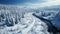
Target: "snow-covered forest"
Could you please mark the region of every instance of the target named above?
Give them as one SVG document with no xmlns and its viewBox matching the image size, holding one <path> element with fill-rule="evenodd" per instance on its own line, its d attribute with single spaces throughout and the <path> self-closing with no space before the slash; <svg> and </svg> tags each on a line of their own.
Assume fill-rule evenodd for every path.
<svg viewBox="0 0 60 34">
<path fill-rule="evenodd" d="M 52 25 L 50 24 L 50 20 L 54 26 L 57 27 L 57 30 L 59 30 L 60 29 L 60 25 L 54 23 L 59 23 L 60 24 L 59 20 L 60 20 L 60 14 L 59 13 L 60 13 L 60 10 L 55 10 L 55 9 L 53 9 L 54 7 L 53 8 L 48 7 L 48 8 L 44 7 L 43 8 L 30 8 L 30 7 L 28 8 L 28 7 L 20 7 L 20 6 L 17 7 L 17 6 L 5 6 L 4 5 L 2 6 L 2 5 L 0 5 L 0 34 L 54 34 L 54 31 L 57 33 L 55 30 L 52 29 L 52 27 L 51 27 Z M 51 31 L 50 30 L 48 31 L 48 27 L 50 29 L 50 27 L 51 27 Z M 46 19 L 46 21 L 44 20 L 43 19 Z M 43 18 L 42 20 L 41 18 Z M 46 23 L 48 23 L 47 25 Z M 50 25 L 48 26 L 48 25 Z M 49 26 L 51 26 L 49 27 Z M 57 9 L 57 8 L 56 8 Z M 58 9 L 59 9 L 59 8 Z M 56 18 L 56 19 L 55 19 Z M 58 26 L 58 27 L 57 26 Z M 49 32 L 50 31 L 50 32 Z"/>
</svg>

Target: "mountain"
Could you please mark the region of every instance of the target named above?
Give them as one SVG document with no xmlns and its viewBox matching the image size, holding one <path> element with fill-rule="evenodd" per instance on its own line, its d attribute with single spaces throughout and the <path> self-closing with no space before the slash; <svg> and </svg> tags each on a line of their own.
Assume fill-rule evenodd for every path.
<svg viewBox="0 0 60 34">
<path fill-rule="evenodd" d="M 48 32 L 48 28 L 50 28 L 50 27 L 48 27 L 48 25 L 46 23 L 48 23 L 50 25 L 50 19 L 55 27 L 56 26 L 56 28 L 59 28 L 60 29 L 60 27 L 57 27 L 57 26 L 60 26 L 59 24 L 60 24 L 59 20 L 60 14 L 59 14 L 60 12 L 59 12 L 60 10 L 59 10 L 60 8 L 59 8 L 60 6 L 50 6 L 50 7 L 48 6 L 48 7 L 31 8 L 26 6 L 24 8 L 23 6 L 0 5 L 0 29 L 1 30 L 0 33 L 3 33 L 4 34 L 5 33 L 5 34 L 9 34 L 10 33 L 10 34 L 18 34 L 19 33 L 19 34 L 27 34 L 28 33 L 28 34 L 49 34 L 49 32 Z M 53 29 L 54 31 L 52 31 L 52 29 L 50 29 L 52 33 L 52 32 L 55 33 L 56 31 Z M 56 24 L 58 22 L 59 24 Z M 35 14 L 35 16 L 33 14 Z M 38 16 L 38 17 L 37 16 Z M 41 18 L 40 18 L 41 17 Z M 56 19 L 55 18 L 56 18 Z M 52 25 L 51 25 L 52 26 Z M 55 31 L 55 32 L 54 31 Z M 16 32 L 16 33 L 15 33 Z M 42 33 L 41 33 L 42 32 Z"/>
</svg>

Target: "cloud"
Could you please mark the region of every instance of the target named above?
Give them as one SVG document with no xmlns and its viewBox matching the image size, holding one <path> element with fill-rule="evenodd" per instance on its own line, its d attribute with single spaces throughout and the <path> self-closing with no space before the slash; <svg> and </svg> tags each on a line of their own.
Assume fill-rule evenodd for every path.
<svg viewBox="0 0 60 34">
<path fill-rule="evenodd" d="M 44 0 L 47 1 L 56 1 L 54 0 Z"/>
<path fill-rule="evenodd" d="M 49 6 L 60 5 L 60 0 L 44 0 L 47 2 L 39 3 L 34 3 L 36 4 L 31 3 L 27 3 L 26 6 L 29 7 L 34 8 L 38 7 L 42 7 Z"/>
<path fill-rule="evenodd" d="M 36 8 L 37 7 L 38 8 L 38 7 L 45 7 L 45 6 L 54 6 L 54 5 L 60 5 L 60 0 L 30 0 L 28 1 L 28 0 L 24 0 L 24 2 L 22 0 L 20 0 L 20 3 L 18 3 L 18 6 L 20 6 L 20 7 Z M 22 2 L 21 1 L 22 1 Z M 32 3 L 33 2 L 33 3 Z M 42 3 L 41 2 L 42 2 Z M 21 3 L 21 4 L 20 4 Z M 22 4 L 22 5 L 21 5 Z"/>
<path fill-rule="evenodd" d="M 60 0 L 56 0 L 54 1 L 50 1 L 43 3 L 39 4 L 43 7 L 44 6 L 51 6 L 56 5 L 60 5 Z"/>
</svg>

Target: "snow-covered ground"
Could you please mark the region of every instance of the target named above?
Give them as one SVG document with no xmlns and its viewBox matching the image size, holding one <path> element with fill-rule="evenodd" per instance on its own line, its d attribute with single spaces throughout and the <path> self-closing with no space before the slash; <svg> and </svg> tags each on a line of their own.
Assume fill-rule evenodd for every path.
<svg viewBox="0 0 60 34">
<path fill-rule="evenodd" d="M 58 25 L 59 24 L 59 22 L 57 22 L 57 21 L 59 21 L 59 18 L 60 18 L 60 14 L 59 14 L 59 11 L 56 12 L 56 11 L 51 10 L 50 12 L 49 10 L 44 10 L 44 9 L 41 10 L 41 9 L 40 9 L 39 8 L 37 9 L 37 8 L 36 9 L 32 9 L 32 8 L 26 8 L 26 7 L 16 7 L 16 6 L 12 7 L 11 6 L 0 6 L 0 34 L 50 34 L 50 32 L 48 32 L 48 25 L 43 21 L 32 14 L 34 14 L 45 19 L 44 19 L 51 20 L 54 26 L 56 26 L 57 27 L 58 26 L 58 29 L 60 25 Z M 58 24 L 56 24 L 56 21 Z M 56 19 L 55 19 L 56 18 Z M 57 25 L 57 26 L 56 25 Z"/>
<path fill-rule="evenodd" d="M 47 30 L 48 27 L 47 26 L 44 22 L 37 18 L 32 15 L 32 13 L 26 13 L 24 16 L 24 18 L 21 18 L 21 23 L 17 24 L 15 24 L 15 25 L 10 27 L 6 27 L 2 29 L 0 29 L 0 34 L 35 34 L 33 33 L 38 34 L 49 34 L 49 32 Z M 32 31 L 31 32 L 31 30 L 32 30 Z"/>
</svg>

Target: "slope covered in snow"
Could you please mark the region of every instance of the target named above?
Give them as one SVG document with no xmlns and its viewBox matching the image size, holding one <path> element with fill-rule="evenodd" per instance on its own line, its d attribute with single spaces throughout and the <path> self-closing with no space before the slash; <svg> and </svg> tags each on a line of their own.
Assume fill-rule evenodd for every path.
<svg viewBox="0 0 60 34">
<path fill-rule="evenodd" d="M 48 25 L 43 20 L 39 19 L 40 17 L 44 19 L 51 20 L 54 26 L 56 26 L 56 27 L 58 28 L 60 27 L 58 24 L 60 23 L 58 21 L 60 21 L 59 18 L 60 16 L 59 15 L 60 15 L 59 13 L 60 13 L 59 11 L 56 12 L 56 11 L 53 10 L 46 10 L 46 9 L 42 9 L 42 8 L 31 8 L 29 7 L 29 8 L 28 7 L 5 6 L 3 5 L 3 6 L 0 6 L 0 34 L 49 34 L 49 32 L 48 32 Z M 39 18 L 36 17 L 36 16 L 33 15 L 33 14 L 37 15 Z M 57 21 L 55 22 L 55 21 Z M 57 24 L 56 23 L 57 22 Z M 56 18 L 56 19 L 55 19 Z M 49 23 L 48 23 L 49 24 Z M 57 27 L 58 26 L 58 27 Z M 51 32 L 50 32 L 51 33 Z"/>
<path fill-rule="evenodd" d="M 9 6 L 0 6 L 1 7 L 0 10 L 0 34 L 49 34 L 49 32 L 47 30 L 47 26 L 44 22 L 32 15 L 35 11 L 36 10 L 29 8 L 27 11 L 27 8 L 21 8 Z"/>
<path fill-rule="evenodd" d="M 24 15 L 24 18 L 21 18 L 21 23 L 19 20 L 17 25 L 16 23 L 14 26 L 9 27 L 5 26 L 5 28 L 1 29 L 0 28 L 1 32 L 0 33 L 3 34 L 3 33 L 6 34 L 34 34 L 32 33 L 39 34 L 49 34 L 47 30 L 47 25 L 43 22 L 37 18 L 32 15 L 32 13 L 28 13 Z M 28 15 L 27 16 L 27 14 L 28 14 Z M 8 23 L 8 22 L 7 21 L 7 23 Z M 31 31 L 32 30 L 34 31 Z"/>
</svg>

